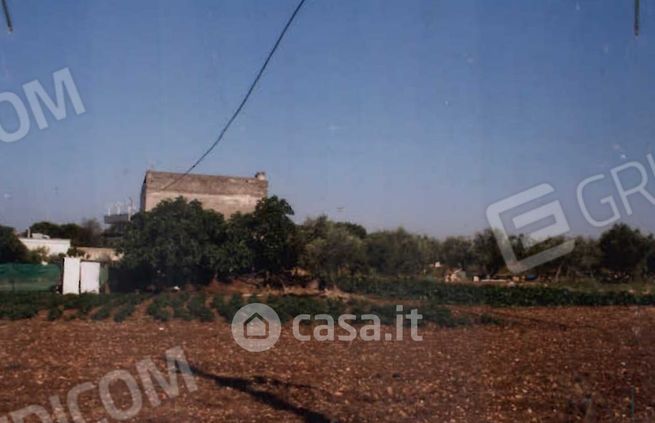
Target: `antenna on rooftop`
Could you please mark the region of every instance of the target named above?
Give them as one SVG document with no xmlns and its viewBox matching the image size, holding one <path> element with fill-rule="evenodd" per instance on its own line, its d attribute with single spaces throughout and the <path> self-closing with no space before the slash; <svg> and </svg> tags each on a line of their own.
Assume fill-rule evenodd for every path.
<svg viewBox="0 0 655 423">
<path fill-rule="evenodd" d="M 134 214 L 136 210 L 133 199 L 129 196 L 129 201 L 117 201 L 109 205 L 107 213 L 104 217 L 104 222 L 107 224 L 121 224 L 129 222 Z"/>
</svg>

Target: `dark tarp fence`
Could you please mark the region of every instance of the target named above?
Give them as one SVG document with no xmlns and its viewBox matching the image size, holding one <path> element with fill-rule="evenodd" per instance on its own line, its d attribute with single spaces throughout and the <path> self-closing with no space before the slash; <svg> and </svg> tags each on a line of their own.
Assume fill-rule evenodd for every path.
<svg viewBox="0 0 655 423">
<path fill-rule="evenodd" d="M 59 266 L 52 264 L 45 265 L 35 264 L 0 264 L 0 292 L 15 291 L 48 291 L 54 289 L 58 284 L 61 278 L 61 270 Z"/>
</svg>

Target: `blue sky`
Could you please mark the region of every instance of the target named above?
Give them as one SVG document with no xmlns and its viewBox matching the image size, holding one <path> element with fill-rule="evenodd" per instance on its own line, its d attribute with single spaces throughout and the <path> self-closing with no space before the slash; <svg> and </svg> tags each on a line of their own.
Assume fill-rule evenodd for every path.
<svg viewBox="0 0 655 423">
<path fill-rule="evenodd" d="M 584 178 L 603 172 L 607 179 L 595 187 L 595 201 L 610 194 L 619 201 L 609 178 L 609 169 L 632 159 L 646 163 L 655 132 L 655 5 L 642 1 L 642 35 L 636 40 L 632 32 L 632 1 L 374 1 L 308 0 L 246 107 L 217 149 L 196 169 L 200 173 L 251 175 L 262 169 L 269 174 L 270 192 L 289 199 L 300 219 L 325 213 L 336 219 L 361 222 L 371 229 L 402 227 L 435 235 L 468 234 L 486 227 L 485 209 L 493 202 L 543 182 L 553 185 L 575 233 L 594 233 L 595 229 L 583 220 L 575 201 L 575 186 Z M 208 147 L 237 105 L 297 1 L 130 1 L 96 2 L 9 0 L 16 28 L 12 35 L 0 30 L 0 91 L 12 91 L 24 99 L 22 84 L 37 79 L 52 94 L 52 71 L 69 67 L 87 111 L 75 116 L 69 103 L 68 117 L 39 130 L 33 122 L 28 136 L 15 143 L 0 143 L 0 223 L 22 229 L 37 220 L 76 221 L 86 217 L 101 217 L 111 203 L 137 197 L 146 169 L 183 171 Z M 621 210 L 623 220 L 653 231 L 653 205 L 636 198 L 632 217 Z M 10 107 L 1 104 L 0 126 L 14 128 L 16 119 Z M 649 191 L 655 192 L 655 175 L 650 173 Z"/>
</svg>

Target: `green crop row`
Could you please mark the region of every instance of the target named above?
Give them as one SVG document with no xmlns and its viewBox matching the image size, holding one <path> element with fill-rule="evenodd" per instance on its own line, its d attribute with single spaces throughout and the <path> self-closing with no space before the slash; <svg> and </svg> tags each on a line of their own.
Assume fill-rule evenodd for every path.
<svg viewBox="0 0 655 423">
<path fill-rule="evenodd" d="M 521 306 L 594 306 L 621 305 L 655 305 L 655 294 L 639 295 L 621 291 L 587 292 L 537 286 L 501 286 L 439 283 L 428 281 L 397 281 L 379 280 L 367 282 L 360 280 L 346 286 L 349 291 L 365 294 L 375 294 L 381 297 L 396 298 L 400 304 L 403 299 L 420 300 L 428 320 L 449 325 L 448 311 L 442 305 L 488 305 L 496 307 Z M 168 293 L 154 296 L 147 308 L 146 313 L 156 320 L 166 321 L 171 319 L 213 321 L 217 314 L 229 322 L 238 309 L 249 302 L 263 302 L 275 309 L 284 323 L 299 314 L 328 314 L 334 316 L 347 312 L 358 315 L 369 313 L 378 314 L 387 324 L 396 314 L 389 306 L 363 301 L 344 301 L 323 298 L 296 296 L 273 296 L 266 298 L 251 297 L 245 300 L 240 294 L 229 297 L 215 296 L 211 299 L 202 293 Z M 49 293 L 27 293 L 0 293 L 0 319 L 16 320 L 34 317 L 42 310 L 46 310 L 48 320 L 80 318 L 84 319 L 124 321 L 133 315 L 138 305 L 150 297 L 136 294 L 126 294 L 65 296 Z"/>
<path fill-rule="evenodd" d="M 498 307 L 515 306 L 597 306 L 620 305 L 655 305 L 655 294 L 635 294 L 624 291 L 606 291 L 590 292 L 578 291 L 562 288 L 555 288 L 540 286 L 504 286 L 443 283 L 428 280 L 376 279 L 365 279 L 347 280 L 339 283 L 339 287 L 346 292 L 368 295 L 373 295 L 385 298 L 408 299 L 428 299 L 432 302 L 442 304 L 477 305 L 489 305 Z"/>
</svg>

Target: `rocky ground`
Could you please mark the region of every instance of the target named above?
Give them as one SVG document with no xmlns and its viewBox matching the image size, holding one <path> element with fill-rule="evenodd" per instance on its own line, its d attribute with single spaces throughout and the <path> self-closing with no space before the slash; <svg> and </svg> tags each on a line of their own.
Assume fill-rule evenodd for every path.
<svg viewBox="0 0 655 423">
<path fill-rule="evenodd" d="M 247 353 L 233 342 L 228 323 L 171 322 L 162 324 L 145 317 L 136 317 L 125 323 L 82 321 L 46 321 L 42 318 L 14 322 L 0 321 L 0 417 L 30 405 L 40 405 L 52 414 L 51 396 L 58 397 L 66 410 L 68 392 L 80 383 L 91 382 L 95 388 L 79 395 L 80 411 L 86 421 L 113 420 L 101 402 L 97 385 L 106 373 L 123 368 L 138 380 L 136 363 L 150 356 L 163 371 L 165 350 L 181 346 L 194 374 L 198 389 L 190 393 L 180 376 L 180 396 L 168 399 L 160 389 L 161 405 L 153 406 L 143 394 L 143 407 L 138 409 L 132 422 L 289 421 L 321 422 L 402 421 L 469 422 L 492 421 L 655 421 L 655 308 L 604 307 L 600 308 L 507 308 L 503 309 L 459 308 L 457 312 L 492 314 L 504 321 L 502 325 L 476 325 L 453 328 L 421 327 L 422 341 L 362 342 L 300 342 L 294 339 L 288 326 L 274 349 L 260 353 Z M 125 384 L 119 381 L 110 386 L 116 407 L 127 409 L 132 404 Z M 33 415 L 24 421 L 41 421 Z"/>
</svg>

